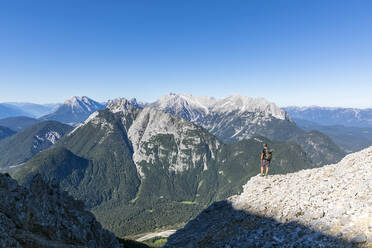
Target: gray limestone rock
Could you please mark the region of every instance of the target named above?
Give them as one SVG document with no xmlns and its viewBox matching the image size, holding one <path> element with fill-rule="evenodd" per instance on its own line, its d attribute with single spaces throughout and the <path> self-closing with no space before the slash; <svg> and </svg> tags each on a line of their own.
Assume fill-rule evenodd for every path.
<svg viewBox="0 0 372 248">
<path fill-rule="evenodd" d="M 199 216 L 169 238 L 165 248 L 181 247 L 185 240 L 192 243 L 192 247 L 223 247 L 227 245 L 235 247 L 372 247 L 372 146 L 357 153 L 346 156 L 340 163 L 283 175 L 274 175 L 264 178 L 257 176 L 250 179 L 245 186 L 242 194 L 230 197 L 227 201 L 214 204 L 203 212 Z"/>
<path fill-rule="evenodd" d="M 79 201 L 75 200 L 64 192 L 54 182 L 46 183 L 39 174 L 34 177 L 29 187 L 18 186 L 17 182 L 11 178 L 8 174 L 0 174 L 0 248 L 19 247 L 67 247 L 71 248 L 84 247 L 90 247 L 94 248 L 103 247 L 114 248 L 121 247 L 115 236 L 107 230 L 102 229 L 101 225 L 96 221 L 92 213 L 84 210 L 84 205 Z"/>
</svg>

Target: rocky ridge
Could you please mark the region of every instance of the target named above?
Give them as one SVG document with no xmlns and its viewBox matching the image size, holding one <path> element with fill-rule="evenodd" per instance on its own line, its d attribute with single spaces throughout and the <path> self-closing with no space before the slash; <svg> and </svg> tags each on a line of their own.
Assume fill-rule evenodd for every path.
<svg viewBox="0 0 372 248">
<path fill-rule="evenodd" d="M 198 217 L 187 224 L 184 229 L 170 237 L 166 247 L 176 247 L 184 242 L 184 247 L 272 247 L 276 245 L 282 247 L 350 247 L 355 246 L 372 247 L 372 146 L 360 152 L 349 155 L 337 164 L 329 165 L 320 168 L 304 170 L 284 175 L 275 175 L 264 178 L 258 176 L 251 178 L 245 186 L 242 194 L 230 197 L 227 201 L 216 203 L 201 213 Z"/>
<path fill-rule="evenodd" d="M 232 95 L 228 97 L 220 99 L 216 99 L 212 97 L 197 97 L 187 94 L 178 94 L 170 93 L 170 94 L 163 96 L 157 101 L 149 105 L 150 106 L 164 110 L 173 114 L 181 116 L 186 119 L 193 122 L 197 122 L 200 118 L 204 118 L 208 115 L 214 113 L 222 113 L 237 112 L 241 114 L 248 112 L 255 113 L 260 113 L 261 119 L 273 117 L 281 120 L 290 119 L 286 112 L 282 110 L 273 103 L 270 102 L 263 98 L 254 98 L 237 95 Z"/>
<path fill-rule="evenodd" d="M 65 192 L 61 190 L 57 184 L 53 182 L 46 183 L 39 174 L 34 177 L 29 187 L 23 187 L 18 185 L 16 181 L 7 174 L 0 174 L 0 246 L 5 248 L 16 247 L 60 248 L 65 247 L 69 248 L 86 247 L 92 248 L 97 247 L 121 247 L 113 234 L 103 229 L 100 224 L 95 219 L 94 215 L 84 209 L 84 204 L 80 201 L 75 200 Z"/>
<path fill-rule="evenodd" d="M 6 172 L 10 173 L 18 168 L 21 164 L 25 162 L 41 151 L 45 150 L 55 144 L 65 135 L 72 130 L 71 126 L 54 121 L 43 121 L 26 128 L 15 134 L 0 141 L 0 171 Z"/>
<path fill-rule="evenodd" d="M 217 99 L 210 97 L 195 97 L 191 95 L 183 94 L 171 94 L 163 96 L 157 101 L 148 105 L 150 107 L 155 108 L 180 117 L 206 129 L 218 138 L 225 143 L 230 143 L 259 136 L 263 136 L 276 141 L 294 142 L 299 144 L 316 166 L 339 162 L 346 154 L 327 136 L 319 132 L 306 132 L 298 127 L 287 113 L 274 104 L 263 98 L 254 98 L 238 95 L 234 95 L 221 99 Z"/>
</svg>

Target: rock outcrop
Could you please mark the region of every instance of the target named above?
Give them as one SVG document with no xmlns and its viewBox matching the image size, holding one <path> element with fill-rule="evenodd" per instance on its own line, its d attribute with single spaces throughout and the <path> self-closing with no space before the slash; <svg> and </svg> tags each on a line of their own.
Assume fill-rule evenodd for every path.
<svg viewBox="0 0 372 248">
<path fill-rule="evenodd" d="M 34 177 L 29 187 L 18 186 L 18 183 L 7 174 L 0 174 L 0 248 L 20 247 L 41 248 L 51 247 L 60 248 L 65 247 L 69 248 L 82 247 L 96 248 L 101 247 L 121 247 L 116 238 L 113 234 L 103 229 L 100 224 L 95 219 L 93 214 L 84 210 L 84 203 L 75 200 L 65 192 L 60 189 L 58 185 L 52 182 L 46 184 L 39 174 Z"/>
<path fill-rule="evenodd" d="M 258 176 L 251 178 L 245 186 L 242 194 L 230 197 L 227 201 L 216 203 L 201 213 L 198 217 L 187 224 L 184 229 L 180 230 L 170 237 L 166 247 L 308 247 L 372 247 L 372 146 L 360 152 L 349 155 L 337 164 L 325 166 L 321 168 L 310 169 L 284 175 L 275 175 L 264 178 Z"/>
</svg>

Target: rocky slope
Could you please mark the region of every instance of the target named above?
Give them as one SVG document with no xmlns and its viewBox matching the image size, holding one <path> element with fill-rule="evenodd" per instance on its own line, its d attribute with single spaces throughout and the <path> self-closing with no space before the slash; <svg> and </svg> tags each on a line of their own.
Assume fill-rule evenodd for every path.
<svg viewBox="0 0 372 248">
<path fill-rule="evenodd" d="M 285 175 L 275 175 L 264 178 L 258 176 L 251 178 L 245 186 L 242 194 L 230 197 L 228 201 L 216 203 L 204 211 L 200 215 L 171 237 L 166 247 L 271 247 L 275 246 L 286 247 L 345 247 L 354 246 L 371 247 L 372 241 L 372 146 L 360 152 L 346 156 L 339 164 L 328 165 L 321 168 L 305 170 Z"/>
<path fill-rule="evenodd" d="M 45 150 L 53 145 L 66 134 L 72 130 L 71 126 L 54 121 L 44 121 L 31 126 L 11 136 L 0 141 L 0 171 L 6 172 L 7 171 L 9 172 L 16 168 L 16 166 L 25 162 L 39 152 Z"/>
<path fill-rule="evenodd" d="M 292 122 L 288 114 L 272 103 L 263 98 L 253 98 L 235 95 L 220 99 L 216 99 L 211 97 L 193 97 L 192 95 L 180 94 L 174 94 L 172 93 L 162 97 L 157 101 L 149 105 L 150 106 L 181 117 L 205 128 L 225 142 L 237 141 L 245 138 L 249 138 L 255 136 L 264 136 L 270 139 L 277 140 L 283 140 L 283 136 L 288 135 L 284 132 L 289 132 L 298 133 L 299 131 L 295 124 Z M 289 130 L 279 130 L 275 131 L 279 125 Z M 277 125 L 272 125 L 274 121 Z"/>
<path fill-rule="evenodd" d="M 29 187 L 18 186 L 17 182 L 11 178 L 8 174 L 0 174 L 0 247 L 5 248 L 17 247 L 32 248 L 60 248 L 64 247 L 68 248 L 99 247 L 121 247 L 113 234 L 103 229 L 91 213 L 85 210 L 82 202 L 75 200 L 65 192 L 61 190 L 57 184 L 53 183 L 45 183 L 40 175 L 36 175 L 32 180 Z"/>
<path fill-rule="evenodd" d="M 309 133 L 301 129 L 293 122 L 288 114 L 277 106 L 263 98 L 253 98 L 237 95 L 233 95 L 227 98 L 217 99 L 210 97 L 194 97 L 190 95 L 178 94 L 170 94 L 162 97 L 157 101 L 149 105 L 150 106 L 178 116 L 203 127 L 224 142 L 229 143 L 257 136 L 263 136 L 273 140 L 297 142 L 312 160 L 314 164 L 318 166 L 331 163 L 335 163 L 341 160 L 345 154 L 333 141 L 320 132 L 315 132 Z"/>
</svg>

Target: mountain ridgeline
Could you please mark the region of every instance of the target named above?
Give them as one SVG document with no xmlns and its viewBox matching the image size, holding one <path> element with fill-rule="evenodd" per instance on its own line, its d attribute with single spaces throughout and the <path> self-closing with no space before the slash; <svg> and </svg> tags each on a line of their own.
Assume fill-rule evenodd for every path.
<svg viewBox="0 0 372 248">
<path fill-rule="evenodd" d="M 39 120 L 34 118 L 23 116 L 18 116 L 16 117 L 10 117 L 2 119 L 0 119 L 0 126 L 8 127 L 10 129 L 16 132 L 18 132 L 22 130 L 39 122 L 41 122 Z"/>
<path fill-rule="evenodd" d="M 143 109 L 137 107 L 131 102 L 124 99 L 118 99 L 109 103 L 107 109 L 96 112 L 62 139 L 53 148 L 40 153 L 30 160 L 13 175 L 22 183 L 28 183 L 37 172 L 47 179 L 54 179 L 74 197 L 83 201 L 93 212 L 104 227 L 114 232 L 121 237 L 128 235 L 151 231 L 157 228 L 166 228 L 178 226 L 192 218 L 212 202 L 240 192 L 243 184 L 251 177 L 258 173 L 259 165 L 259 155 L 264 142 L 276 150 L 271 173 L 285 173 L 315 166 L 298 144 L 281 141 L 273 142 L 263 137 L 255 137 L 233 143 L 225 144 L 205 129 L 185 119 L 148 106 Z"/>
<path fill-rule="evenodd" d="M 222 141 L 226 143 L 234 142 L 259 135 L 273 140 L 294 142 L 299 144 L 317 166 L 338 162 L 345 156 L 345 152 L 340 149 L 334 142 L 325 135 L 319 132 L 307 132 L 299 128 L 287 113 L 272 103 L 262 98 L 252 98 L 236 95 L 231 96 L 223 99 L 216 99 L 209 97 L 194 97 L 190 95 L 175 94 L 171 94 L 162 97 L 157 101 L 149 105 L 150 106 L 181 117 L 203 127 Z"/>
<path fill-rule="evenodd" d="M 4 139 L 0 140 L 0 171 L 5 171 L 9 172 L 17 168 L 17 166 L 25 162 L 39 152 L 44 150 L 55 144 L 61 138 L 66 134 L 72 130 L 71 126 L 54 121 L 44 121 L 46 122 L 41 122 L 24 129 L 21 131 L 11 136 Z"/>
<path fill-rule="evenodd" d="M 309 131 L 314 130 L 320 131 L 325 134 L 329 137 L 342 149 L 347 153 L 356 152 L 361 150 L 372 145 L 372 127 L 357 127 L 341 125 L 342 124 L 336 125 L 321 125 L 317 123 L 310 121 L 299 119 L 294 119 L 297 125 L 304 129 Z"/>
<path fill-rule="evenodd" d="M 372 109 L 343 108 L 339 108 L 319 107 L 315 106 L 313 107 L 288 107 L 284 108 L 293 118 L 313 122 L 322 125 L 328 126 L 339 125 L 351 127 L 367 127 L 372 128 Z"/>
</svg>

